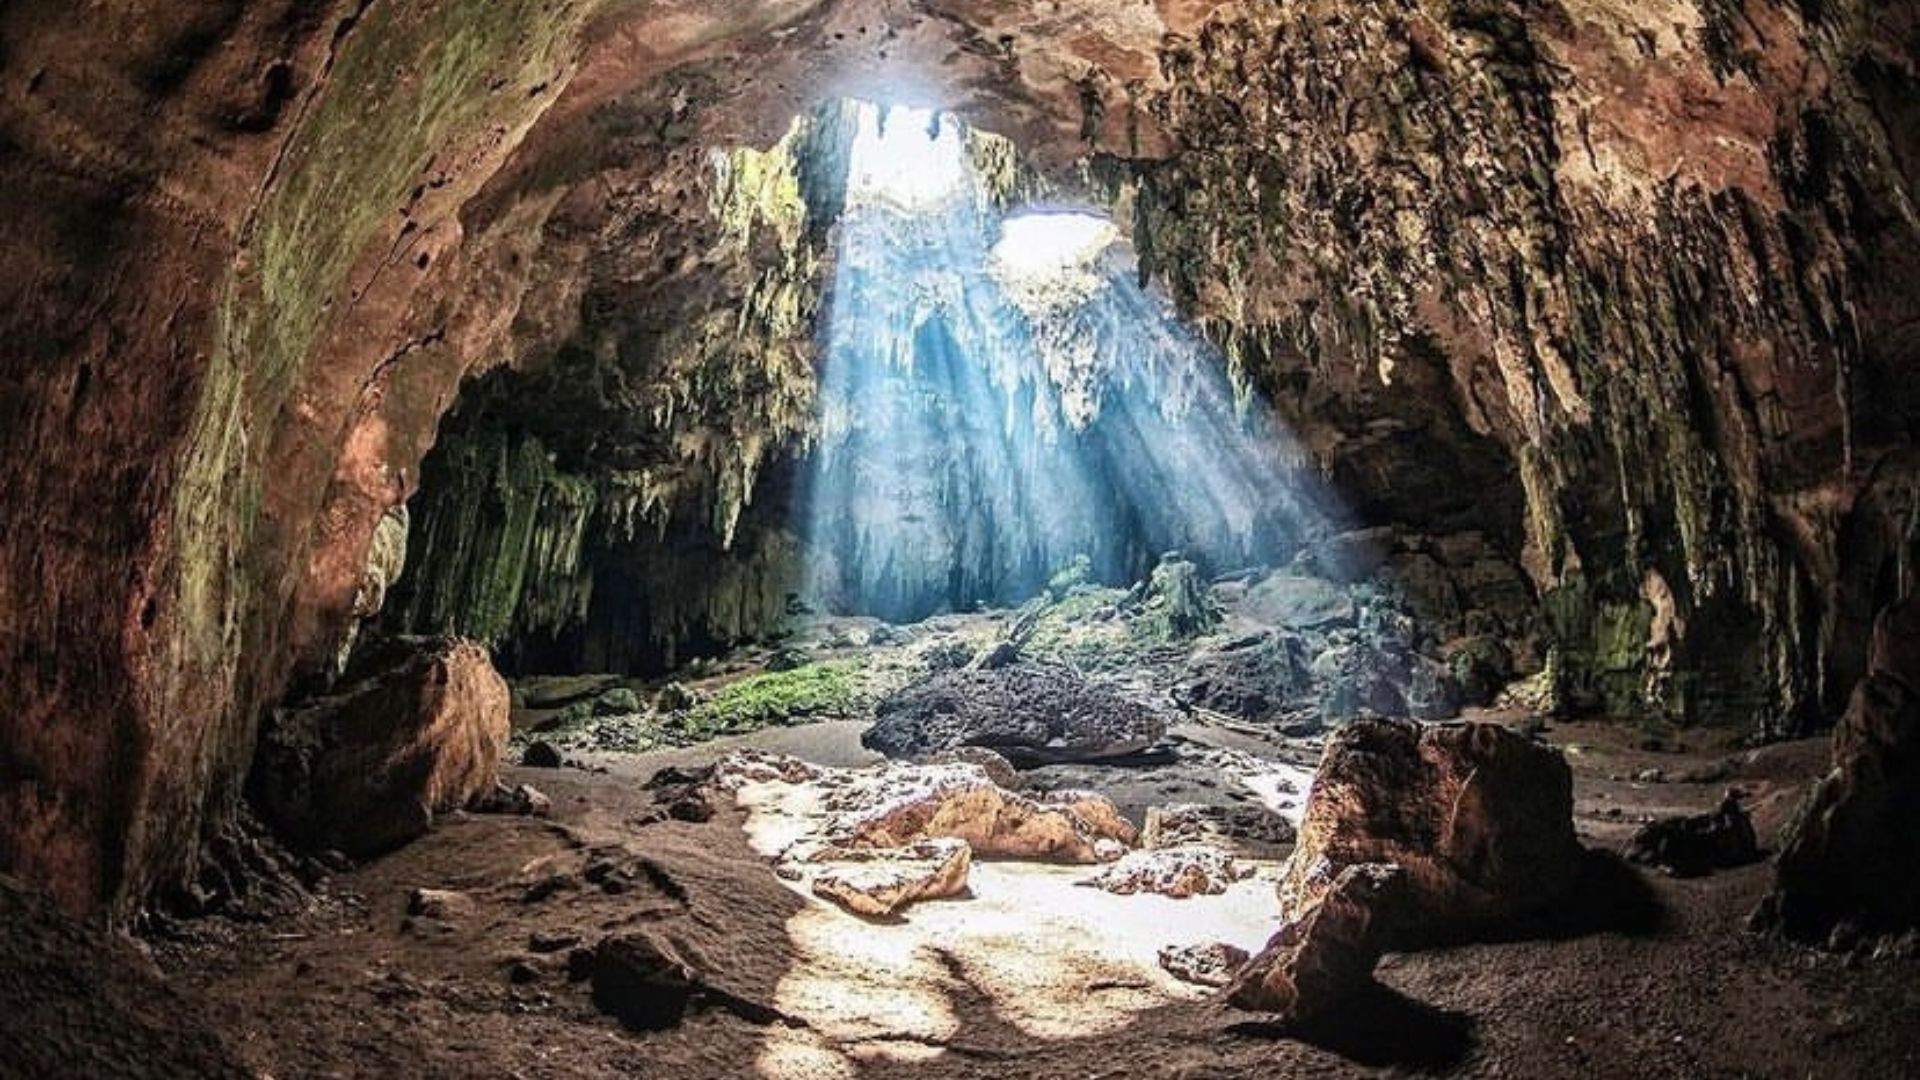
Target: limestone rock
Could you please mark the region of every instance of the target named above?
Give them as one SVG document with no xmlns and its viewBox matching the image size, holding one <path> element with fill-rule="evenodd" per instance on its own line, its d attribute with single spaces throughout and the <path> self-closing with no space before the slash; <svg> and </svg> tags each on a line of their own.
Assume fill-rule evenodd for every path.
<svg viewBox="0 0 1920 1080">
<path fill-rule="evenodd" d="M 1291 852 L 1297 839 L 1296 830 L 1288 819 L 1264 805 L 1218 805 L 1191 803 L 1152 807 L 1147 810 L 1140 837 L 1141 848 L 1152 850 L 1198 844 L 1212 846 L 1236 855 L 1255 858 L 1280 858 Z"/>
<path fill-rule="evenodd" d="M 277 714 L 265 731 L 259 753 L 258 789 L 263 806 L 290 838 L 313 849 L 336 849 L 358 857 L 393 848 L 425 832 L 436 814 L 461 807 L 492 789 L 509 728 L 509 690 L 481 646 L 464 640 L 426 640 L 397 665 L 374 673 L 337 694 Z"/>
<path fill-rule="evenodd" d="M 1185 946 L 1164 946 L 1158 952 L 1158 961 L 1161 967 L 1177 979 L 1198 985 L 1216 988 L 1228 986 L 1235 974 L 1250 958 L 1245 949 L 1226 943 L 1204 943 Z"/>
<path fill-rule="evenodd" d="M 993 750 L 978 746 L 962 746 L 930 754 L 922 763 L 931 764 L 970 764 L 980 766 L 995 784 L 1010 790 L 1018 786 L 1018 776 L 1013 766 L 1004 756 Z"/>
<path fill-rule="evenodd" d="M 984 746 L 1013 759 L 1048 761 L 1098 759 L 1141 752 L 1165 735 L 1165 720 L 1159 713 L 1065 667 L 1015 665 L 1001 668 L 942 672 L 884 698 L 876 708 L 876 723 L 862 735 L 862 745 L 893 758 L 915 758 L 962 746 Z"/>
<path fill-rule="evenodd" d="M 945 838 L 924 840 L 896 849 L 829 849 L 812 856 L 812 861 L 833 863 L 811 880 L 812 892 L 856 914 L 873 917 L 887 917 L 920 900 L 960 896 L 967 892 L 972 849 L 962 840 Z"/>
<path fill-rule="evenodd" d="M 1250 868 L 1239 865 L 1231 854 L 1218 848 L 1194 844 L 1129 853 L 1094 876 L 1087 884 L 1120 895 L 1151 893 L 1179 899 L 1200 895 L 1218 895 L 1252 872 Z"/>
<path fill-rule="evenodd" d="M 1836 927 L 1846 925 L 1867 933 L 1895 933 L 1920 925 L 1920 785 L 1920 600 L 1909 599 L 1880 614 L 1873 629 L 1867 670 L 1833 736 L 1833 763 L 1786 832 L 1776 864 L 1777 884 L 1755 915 L 1756 922 L 1805 941 L 1824 941 Z"/>
<path fill-rule="evenodd" d="M 1625 857 L 1634 862 L 1661 867 L 1674 877 L 1696 877 L 1718 870 L 1757 862 L 1762 856 L 1751 820 L 1740 804 L 1737 793 L 1729 791 L 1715 811 L 1704 814 L 1663 818 L 1642 826 L 1629 841 Z"/>
<path fill-rule="evenodd" d="M 1345 866 L 1313 902 L 1293 919 L 1234 978 L 1227 997 L 1235 1006 L 1280 1014 L 1285 1021 L 1303 1020 L 1332 1008 L 1369 983 L 1386 941 L 1394 914 L 1405 901 L 1402 891 L 1408 877 L 1401 867 L 1364 863 Z"/>
<path fill-rule="evenodd" d="M 654 932 L 641 931 L 605 937 L 595 948 L 591 964 L 592 998 L 596 1007 L 620 1020 L 627 1027 L 641 1031 L 661 1030 L 676 1025 L 685 1015 L 700 984 L 696 969 L 673 942 Z"/>
<path fill-rule="evenodd" d="M 978 765 L 889 766 L 882 769 L 850 772 L 851 782 L 829 794 L 826 806 L 835 814 L 826 831 L 830 842 L 850 848 L 897 848 L 930 838 L 956 838 L 967 842 L 977 857 L 1030 859 L 1081 864 L 1109 861 L 1120 856 L 1136 838 L 1136 832 L 1105 797 L 1086 792 L 1057 792 L 1036 798 L 999 788 Z"/>
<path fill-rule="evenodd" d="M 1255 722 L 1275 720 L 1292 711 L 1305 711 L 1313 708 L 1313 691 L 1305 656 L 1306 645 L 1300 636 L 1288 631 L 1274 631 L 1240 637 L 1217 646 L 1198 648 L 1189 660 L 1174 694 L 1182 705 L 1200 707 Z"/>
<path fill-rule="evenodd" d="M 1369 863 L 1400 866 L 1412 921 L 1401 929 L 1409 942 L 1454 936 L 1530 913 L 1552 903 L 1574 880 L 1581 851 L 1572 826 L 1571 774 L 1560 752 L 1492 723 L 1422 725 L 1406 721 L 1358 720 L 1330 738 L 1304 811 L 1298 844 L 1279 887 L 1283 920 L 1303 919 L 1336 884 L 1346 868 Z"/>
<path fill-rule="evenodd" d="M 1275 574 L 1251 587 L 1244 605 L 1247 615 L 1261 622 L 1296 630 L 1321 629 L 1353 624 L 1357 609 L 1347 591 L 1322 578 L 1290 574 Z"/>
</svg>

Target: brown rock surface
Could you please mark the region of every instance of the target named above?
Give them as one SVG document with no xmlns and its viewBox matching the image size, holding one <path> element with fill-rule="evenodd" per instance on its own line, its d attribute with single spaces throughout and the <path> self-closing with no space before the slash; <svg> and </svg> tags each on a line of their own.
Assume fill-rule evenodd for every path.
<svg viewBox="0 0 1920 1080">
<path fill-rule="evenodd" d="M 1539 910 L 1559 897 L 1575 879 L 1581 849 L 1573 833 L 1571 775 L 1560 752 L 1492 723 L 1424 725 L 1404 721 L 1360 720 L 1345 726 L 1330 738 L 1304 811 L 1297 845 L 1279 888 L 1283 920 L 1290 924 L 1308 916 L 1350 867 L 1377 864 L 1398 867 L 1401 879 L 1395 890 L 1406 898 L 1409 919 L 1393 928 L 1396 941 L 1416 941 L 1471 932 Z"/>
<path fill-rule="evenodd" d="M 829 796 L 827 806 L 837 814 L 828 830 L 835 842 L 851 847 L 896 848 L 927 838 L 954 837 L 968 842 L 977 857 L 1028 859 L 1073 863 L 1105 862 L 1119 857 L 1136 838 L 1136 831 L 1104 797 L 1085 792 L 1059 792 L 1036 798 L 999 788 L 978 765 L 910 766 L 888 765 Z"/>
<path fill-rule="evenodd" d="M 1235 1006 L 1280 1014 L 1284 1020 L 1297 1021 L 1326 1012 L 1372 981 L 1374 969 L 1392 933 L 1393 919 L 1414 901 L 1402 891 L 1407 876 L 1396 866 L 1369 863 L 1346 865 L 1312 903 L 1290 922 L 1234 977 L 1227 996 Z"/>
<path fill-rule="evenodd" d="M 374 673 L 338 693 L 277 715 L 264 735 L 256 780 L 263 806 L 290 838 L 315 849 L 336 849 L 357 856 L 382 852 L 424 833 L 437 814 L 465 806 L 470 800 L 492 793 L 509 730 L 508 689 L 483 649 L 470 642 L 444 640 L 425 643 L 394 667 Z"/>
<path fill-rule="evenodd" d="M 893 849 L 829 849 L 818 853 L 810 860 L 829 864 L 812 878 L 810 887 L 814 895 L 829 899 L 855 914 L 885 918 L 920 900 L 947 898 L 963 895 L 967 890 L 972 851 L 964 841 L 952 839 L 932 839 Z"/>
<path fill-rule="evenodd" d="M 1833 736 L 1833 763 L 1786 832 L 1777 860 L 1777 884 L 1756 913 L 1758 922 L 1804 940 L 1823 941 L 1841 926 L 1855 933 L 1886 933 L 1920 926 L 1920 600 L 1907 600 L 1887 610 L 1876 620 L 1866 675 Z"/>
</svg>

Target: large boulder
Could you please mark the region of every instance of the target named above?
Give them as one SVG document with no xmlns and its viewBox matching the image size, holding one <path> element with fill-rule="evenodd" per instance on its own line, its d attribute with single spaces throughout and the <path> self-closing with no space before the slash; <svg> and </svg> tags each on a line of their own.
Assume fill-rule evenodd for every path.
<svg viewBox="0 0 1920 1080">
<path fill-rule="evenodd" d="M 1255 722 L 1275 721 L 1293 714 L 1311 714 L 1314 710 L 1314 691 L 1306 660 L 1306 644 L 1300 636 L 1288 631 L 1271 631 L 1241 636 L 1213 646 L 1197 649 L 1188 661 L 1173 695 L 1182 706 L 1198 707 Z"/>
<path fill-rule="evenodd" d="M 1287 1021 L 1300 1021 L 1328 1011 L 1370 983 L 1389 934 L 1390 924 L 1405 902 L 1406 873 L 1399 867 L 1379 864 L 1356 864 L 1344 868 L 1298 917 L 1285 924 L 1264 949 L 1235 974 L 1228 990 L 1228 1000 L 1238 1007 L 1275 1013 Z"/>
<path fill-rule="evenodd" d="M 1293 922 L 1313 911 L 1348 867 L 1386 863 L 1403 869 L 1408 916 L 1394 927 L 1396 943 L 1412 944 L 1463 935 L 1537 911 L 1556 900 L 1576 877 L 1581 851 L 1573 830 L 1571 773 L 1561 753 L 1494 723 L 1424 725 L 1406 721 L 1365 719 L 1348 724 L 1330 738 L 1305 808 L 1295 851 L 1279 888 L 1283 921 Z"/>
<path fill-rule="evenodd" d="M 1777 860 L 1777 884 L 1756 913 L 1756 923 L 1806 941 L 1842 940 L 1858 933 L 1879 934 L 1920 926 L 1920 600 L 1907 600 L 1883 612 L 1876 621 L 1869 649 L 1868 668 L 1834 734 L 1832 770 L 1821 780 L 1786 833 Z"/>
<path fill-rule="evenodd" d="M 425 832 L 437 815 L 492 792 L 509 732 L 509 691 L 483 647 L 465 640 L 426 639 L 405 650 L 384 649 L 386 662 L 335 694 L 277 712 L 263 733 L 254 779 L 257 798 L 282 832 L 299 844 L 363 857 L 391 849 Z"/>
<path fill-rule="evenodd" d="M 1017 665 L 989 670 L 950 671 L 936 674 L 884 698 L 876 707 L 876 721 L 862 736 L 862 745 L 893 758 L 915 759 L 964 746 L 990 747 L 1017 763 L 1099 759 L 1136 753 L 1157 743 L 1166 733 L 1163 715 L 1063 666 Z"/>
</svg>

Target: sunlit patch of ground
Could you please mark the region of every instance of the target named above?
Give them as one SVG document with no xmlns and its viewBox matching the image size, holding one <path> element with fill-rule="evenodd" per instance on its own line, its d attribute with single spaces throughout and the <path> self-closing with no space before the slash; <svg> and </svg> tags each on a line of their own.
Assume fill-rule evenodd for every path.
<svg viewBox="0 0 1920 1080">
<path fill-rule="evenodd" d="M 941 1055 L 947 1046 L 969 1042 L 967 1015 L 990 1014 L 993 1022 L 1035 1039 L 1083 1037 L 1115 1031 L 1144 1009 L 1205 996 L 1207 990 L 1176 981 L 1159 967 L 1156 956 L 1163 946 L 1223 941 L 1256 950 L 1275 929 L 1277 864 L 1253 863 L 1256 872 L 1219 895 L 1177 900 L 1155 895 L 1118 896 L 1084 885 L 1097 868 L 1018 862 L 975 862 L 970 879 L 972 897 L 916 904 L 893 924 L 864 920 L 812 896 L 795 883 L 808 905 L 786 923 L 797 959 L 777 989 L 777 1008 L 806 1021 L 813 1030 L 772 1029 L 757 1063 L 762 1076 L 784 1078 L 846 1076 L 861 1060 L 913 1061 Z M 813 784 L 750 783 L 738 793 L 749 814 L 746 830 L 755 849 L 771 857 L 815 831 L 823 792 Z"/>
</svg>

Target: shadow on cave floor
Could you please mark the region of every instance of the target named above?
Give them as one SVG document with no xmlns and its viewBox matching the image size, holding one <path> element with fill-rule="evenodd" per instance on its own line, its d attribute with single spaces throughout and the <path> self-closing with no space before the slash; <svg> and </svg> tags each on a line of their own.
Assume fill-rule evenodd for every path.
<svg viewBox="0 0 1920 1080">
<path fill-rule="evenodd" d="M 1293 1040 L 1327 1051 L 1357 1065 L 1375 1068 L 1393 1068 L 1424 1072 L 1445 1072 L 1461 1064 L 1473 1050 L 1475 1023 L 1473 1017 L 1418 1001 L 1376 981 L 1349 999 L 1338 1012 L 1293 1025 L 1254 1020 L 1231 1024 L 1226 1031 L 1237 1037 L 1259 1040 Z"/>
</svg>

